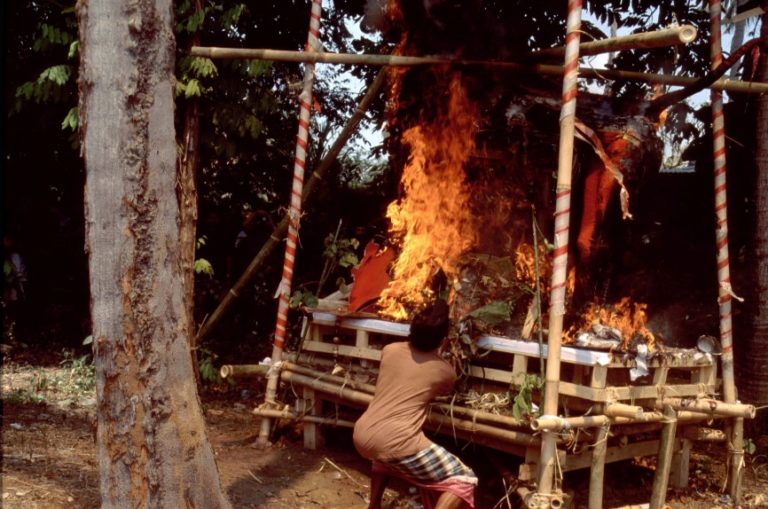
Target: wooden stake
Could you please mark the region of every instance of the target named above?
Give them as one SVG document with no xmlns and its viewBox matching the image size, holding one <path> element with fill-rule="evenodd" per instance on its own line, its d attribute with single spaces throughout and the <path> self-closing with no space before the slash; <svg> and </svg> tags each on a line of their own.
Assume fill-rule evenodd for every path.
<svg viewBox="0 0 768 509">
<path fill-rule="evenodd" d="M 609 426 L 603 426 L 598 429 L 595 445 L 593 444 L 588 501 L 588 509 L 602 509 L 603 503 L 603 487 L 605 463 L 609 430 Z"/>
<path fill-rule="evenodd" d="M 671 464 L 677 421 L 676 411 L 671 406 L 666 405 L 663 412 L 665 419 L 661 434 L 660 447 L 659 451 L 657 468 L 655 474 L 650 504 L 648 509 L 662 509 L 665 502 Z"/>
</svg>

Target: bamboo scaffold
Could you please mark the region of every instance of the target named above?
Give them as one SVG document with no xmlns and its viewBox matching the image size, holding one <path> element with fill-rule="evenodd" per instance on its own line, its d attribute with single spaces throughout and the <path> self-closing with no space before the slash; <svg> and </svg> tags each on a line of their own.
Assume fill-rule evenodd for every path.
<svg viewBox="0 0 768 509">
<path fill-rule="evenodd" d="M 724 401 L 728 404 L 736 404 L 736 394 L 734 366 L 732 314 L 733 289 L 731 289 L 728 232 L 725 128 L 722 91 L 712 90 L 711 96 L 713 124 L 712 128 L 713 136 L 714 179 L 716 226 L 716 246 L 720 332 L 722 351 L 721 357 Z M 739 506 L 741 477 L 743 462 L 743 416 L 734 419 L 726 428 L 728 439 L 728 454 L 727 489 L 735 505 Z M 716 69 L 723 64 L 721 41 L 721 0 L 709 0 L 711 38 L 710 43 L 712 69 Z"/>
<path fill-rule="evenodd" d="M 297 246 L 302 207 L 302 199 L 304 183 L 304 173 L 309 142 L 310 115 L 312 106 L 312 92 L 314 80 L 314 64 L 307 63 L 305 69 L 303 87 L 300 97 L 300 113 L 291 194 L 287 239 L 282 277 L 277 293 L 279 299 L 275 335 L 271 359 L 275 363 L 280 362 L 285 340 L 288 321 L 289 304 Z M 319 33 L 320 19 L 322 11 L 321 0 L 312 0 L 309 29 L 306 50 L 309 53 L 320 50 Z M 278 382 L 278 374 L 268 376 L 264 405 L 267 408 L 274 407 Z M 262 446 L 267 445 L 271 422 L 269 418 L 263 418 L 257 443 Z"/>
<path fill-rule="evenodd" d="M 564 73 L 564 66 L 536 63 L 542 55 L 553 56 L 564 52 L 562 47 L 546 49 L 525 56 L 518 62 L 458 59 L 442 57 L 338 53 L 328 52 L 306 52 L 286 50 L 212 47 L 195 46 L 191 50 L 192 56 L 216 59 L 247 59 L 292 62 L 321 63 L 343 65 L 398 66 L 447 65 L 461 67 L 484 67 L 523 73 L 559 76 Z M 632 49 L 667 46 L 687 43 L 691 40 L 689 27 L 683 26 L 671 29 L 634 35 L 646 38 L 628 39 L 636 36 L 624 36 L 585 43 L 579 47 L 586 47 L 591 55 L 623 49 Z M 579 77 L 597 79 L 639 81 L 685 87 L 696 84 L 701 78 L 657 74 L 611 69 L 597 69 L 589 67 L 580 67 Z M 710 89 L 746 93 L 768 93 L 768 83 L 748 82 L 721 78 L 707 85 Z M 669 37 L 677 32 L 677 39 Z"/>
<path fill-rule="evenodd" d="M 558 415 L 560 367 L 560 356 L 562 341 L 567 272 L 570 219 L 572 169 L 573 165 L 579 52 L 582 0 L 569 0 L 566 27 L 566 45 L 560 121 L 560 132 L 556 196 L 553 262 L 550 297 L 548 339 L 548 350 L 543 408 L 543 416 Z M 541 504 L 559 490 L 556 477 L 557 435 L 545 429 L 542 433 L 541 455 L 539 465 L 538 490 L 536 500 Z"/>
</svg>

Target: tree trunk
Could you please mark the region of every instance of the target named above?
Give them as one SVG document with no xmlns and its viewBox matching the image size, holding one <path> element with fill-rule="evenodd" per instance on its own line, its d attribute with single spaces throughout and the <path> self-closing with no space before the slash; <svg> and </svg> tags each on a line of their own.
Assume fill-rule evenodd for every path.
<svg viewBox="0 0 768 509">
<path fill-rule="evenodd" d="M 177 199 L 176 150 L 173 91 L 174 65 L 173 13 L 171 0 L 136 0 L 132 2 L 82 0 L 77 4 L 81 40 L 80 107 L 83 153 L 87 172 L 85 198 L 98 411 L 97 437 L 102 507 L 205 508 L 230 508 L 223 493 L 196 390 L 188 346 L 191 326 L 187 310 L 192 296 L 185 291 L 180 241 L 180 213 Z"/>
<path fill-rule="evenodd" d="M 754 236 L 755 256 L 752 279 L 756 283 L 751 305 L 752 313 L 750 332 L 746 337 L 744 347 L 745 354 L 740 399 L 761 406 L 768 404 L 768 337 L 768 95 L 764 94 L 756 98 L 757 106 L 755 157 L 756 170 L 755 195 L 755 227 Z M 758 77 L 760 81 L 768 82 L 768 55 L 763 51 L 758 66 Z M 768 39 L 768 14 L 764 14 L 762 18 L 761 36 Z M 763 430 L 768 429 L 766 413 L 760 412 L 757 417 L 762 421 L 755 424 Z"/>
<path fill-rule="evenodd" d="M 195 276 L 194 267 L 196 251 L 196 229 L 198 217 L 196 176 L 199 163 L 199 102 L 197 97 L 189 98 L 184 119 L 184 130 L 182 136 L 182 150 L 178 168 L 178 198 L 180 209 L 180 242 L 181 262 L 184 284 L 184 295 L 194 296 L 195 288 Z M 189 337 L 191 358 L 196 382 L 199 386 L 201 381 L 198 360 L 197 349 L 198 345 L 194 315 L 194 298 L 188 300 L 186 310 L 188 322 L 193 325 L 192 332 Z M 189 47 L 200 45 L 200 36 L 198 31 L 191 36 Z M 202 0 L 194 0 L 194 6 L 195 12 L 203 11 Z"/>
</svg>

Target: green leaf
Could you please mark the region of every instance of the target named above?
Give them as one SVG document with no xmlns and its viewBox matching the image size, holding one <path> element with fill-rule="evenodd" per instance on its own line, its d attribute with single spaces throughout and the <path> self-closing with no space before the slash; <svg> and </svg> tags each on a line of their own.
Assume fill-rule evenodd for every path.
<svg viewBox="0 0 768 509">
<path fill-rule="evenodd" d="M 204 22 L 206 11 L 207 10 L 203 9 L 194 13 L 188 18 L 186 28 L 187 32 L 193 33 L 199 30 L 202 26 Z"/>
<path fill-rule="evenodd" d="M 214 275 L 214 271 L 213 267 L 209 261 L 205 259 L 201 258 L 194 261 L 194 269 L 195 273 L 200 274 L 205 274 L 212 277 Z"/>
<path fill-rule="evenodd" d="M 476 318 L 492 326 L 500 324 L 509 321 L 511 318 L 508 304 L 503 301 L 494 301 L 486 305 L 476 309 L 469 314 L 470 317 Z"/>
<path fill-rule="evenodd" d="M 253 78 L 259 77 L 269 71 L 273 63 L 269 61 L 257 60 L 252 60 L 247 62 L 245 69 L 247 75 Z"/>
<path fill-rule="evenodd" d="M 72 70 L 71 66 L 67 65 L 57 65 L 48 68 L 41 72 L 37 79 L 38 83 L 42 84 L 46 81 L 50 81 L 60 86 L 65 84 L 70 78 Z"/>
<path fill-rule="evenodd" d="M 359 262 L 357 255 L 353 252 L 346 252 L 340 257 L 339 262 L 340 267 L 348 267 L 357 265 Z"/>
<path fill-rule="evenodd" d="M 61 127 L 63 131 L 69 128 L 73 131 L 77 130 L 79 123 L 79 109 L 80 108 L 76 107 L 71 108 L 62 122 Z"/>
<path fill-rule="evenodd" d="M 74 40 L 70 45 L 69 47 L 68 56 L 67 58 L 73 58 L 78 54 L 79 50 L 80 41 L 78 40 Z"/>
<path fill-rule="evenodd" d="M 190 79 L 187 83 L 185 87 L 184 94 L 186 98 L 197 97 L 201 96 L 201 89 L 199 81 L 195 79 Z"/>
<path fill-rule="evenodd" d="M 214 63 L 211 59 L 202 57 L 193 57 L 189 63 L 189 68 L 199 77 L 212 77 L 217 75 L 218 71 Z"/>
<path fill-rule="evenodd" d="M 230 30 L 237 24 L 242 14 L 246 8 L 245 4 L 237 4 L 225 12 L 222 17 L 222 23 L 226 29 Z"/>
</svg>

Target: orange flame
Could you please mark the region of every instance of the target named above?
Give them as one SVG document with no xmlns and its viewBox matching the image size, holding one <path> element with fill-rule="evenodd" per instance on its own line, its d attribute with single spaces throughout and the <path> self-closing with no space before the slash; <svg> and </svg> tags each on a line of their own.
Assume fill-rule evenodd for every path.
<svg viewBox="0 0 768 509">
<path fill-rule="evenodd" d="M 576 333 L 582 330 L 589 329 L 593 324 L 597 323 L 618 329 L 621 333 L 623 338 L 623 347 L 627 347 L 633 338 L 640 335 L 652 351 L 655 347 L 656 340 L 654 335 L 646 326 L 648 320 L 646 303 L 633 302 L 629 297 L 624 297 L 618 303 L 607 306 L 590 305 L 587 310 L 566 333 L 566 342 L 573 342 Z"/>
<path fill-rule="evenodd" d="M 467 96 L 459 76 L 455 75 L 450 82 L 448 103 L 445 110 L 428 123 L 408 129 L 403 135 L 403 140 L 410 146 L 411 152 L 401 179 L 404 196 L 388 206 L 387 215 L 391 222 L 391 235 L 400 240 L 401 250 L 393 270 L 393 281 L 382 294 L 379 304 L 381 314 L 397 319 L 407 319 L 410 310 L 416 309 L 433 298 L 429 285 L 434 276 L 441 268 L 451 282 L 458 273 L 457 261 L 477 244 L 479 228 L 470 210 L 471 191 L 466 182 L 465 166 L 475 147 L 474 141 L 478 114 L 477 109 Z"/>
</svg>

